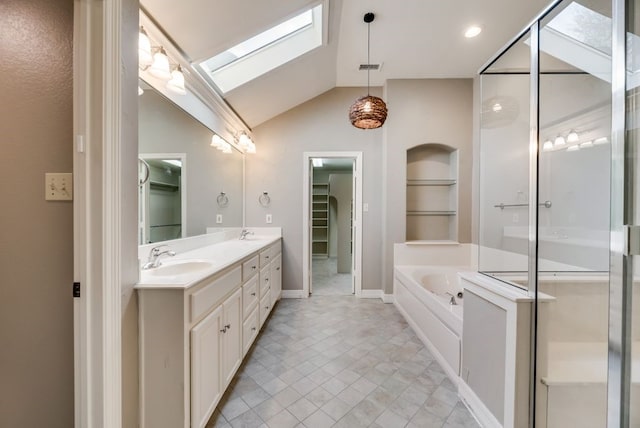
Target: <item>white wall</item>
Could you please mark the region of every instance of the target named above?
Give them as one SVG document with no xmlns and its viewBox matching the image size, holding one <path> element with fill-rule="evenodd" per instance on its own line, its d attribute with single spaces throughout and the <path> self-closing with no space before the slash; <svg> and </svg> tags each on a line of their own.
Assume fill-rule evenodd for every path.
<svg viewBox="0 0 640 428">
<path fill-rule="evenodd" d="M 256 155 L 246 156 L 246 225 L 251 226 L 265 226 L 265 213 L 273 214 L 273 226 L 283 227 L 283 290 L 302 290 L 302 228 L 303 208 L 302 203 L 303 153 L 313 151 L 361 151 L 363 155 L 363 202 L 369 204 L 369 211 L 363 214 L 363 289 L 381 289 L 381 243 L 382 179 L 381 174 L 382 130 L 362 130 L 354 128 L 348 120 L 348 109 L 355 99 L 362 95 L 362 88 L 335 88 L 260 125 L 253 130 L 258 151 Z M 268 191 L 272 201 L 269 208 L 260 207 L 257 197 L 264 191 Z M 372 94 L 380 96 L 382 91 L 372 87 Z"/>
</svg>

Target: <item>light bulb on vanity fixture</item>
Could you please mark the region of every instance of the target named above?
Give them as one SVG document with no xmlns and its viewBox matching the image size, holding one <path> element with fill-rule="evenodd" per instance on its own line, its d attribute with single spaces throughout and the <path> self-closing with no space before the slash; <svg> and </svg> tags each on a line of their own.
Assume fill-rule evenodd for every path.
<svg viewBox="0 0 640 428">
<path fill-rule="evenodd" d="M 139 37 L 139 47 L 138 51 L 139 61 L 140 66 L 147 67 L 152 64 L 153 60 L 151 49 L 151 43 L 149 38 L 146 32 L 142 26 L 140 26 Z"/>
<path fill-rule="evenodd" d="M 227 143 L 219 136 L 220 135 L 214 134 L 211 139 L 210 147 L 211 146 L 215 148 L 219 148 L 223 146 Z"/>
<path fill-rule="evenodd" d="M 560 147 L 565 145 L 566 143 L 566 142 L 565 138 L 560 135 L 559 135 L 555 138 L 554 143 L 554 147 Z"/>
<path fill-rule="evenodd" d="M 543 146 L 543 151 L 550 151 L 554 148 L 554 144 L 550 141 L 552 140 L 547 139 L 544 143 Z"/>
<path fill-rule="evenodd" d="M 574 143 L 579 141 L 579 137 L 578 133 L 574 130 L 572 129 L 567 136 L 566 141 L 570 143 Z"/>
<path fill-rule="evenodd" d="M 256 154 L 256 146 L 251 138 L 245 131 L 241 131 L 236 137 L 236 141 L 241 150 L 245 153 L 250 154 Z"/>
<path fill-rule="evenodd" d="M 153 54 L 153 62 L 148 71 L 151 75 L 155 77 L 163 80 L 167 80 L 171 79 L 171 75 L 169 61 L 167 54 L 163 47 L 161 47 Z"/>
<path fill-rule="evenodd" d="M 186 95 L 185 82 L 185 78 L 180 65 L 176 65 L 178 66 L 171 72 L 171 78 L 167 84 L 167 88 L 172 91 L 178 94 L 182 95 Z"/>
</svg>

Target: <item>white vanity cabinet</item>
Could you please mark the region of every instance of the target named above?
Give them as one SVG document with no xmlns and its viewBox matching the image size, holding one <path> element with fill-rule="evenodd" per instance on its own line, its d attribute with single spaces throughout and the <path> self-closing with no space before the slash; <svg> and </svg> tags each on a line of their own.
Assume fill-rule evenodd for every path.
<svg viewBox="0 0 640 428">
<path fill-rule="evenodd" d="M 140 426 L 144 428 L 199 428 L 204 427 L 257 336 L 274 303 L 271 291 L 271 277 L 279 277 L 280 271 L 274 263 L 279 257 L 281 245 L 279 241 L 265 248 L 259 249 L 217 272 L 185 285 L 138 284 L 140 349 L 140 391 L 141 397 Z"/>
</svg>

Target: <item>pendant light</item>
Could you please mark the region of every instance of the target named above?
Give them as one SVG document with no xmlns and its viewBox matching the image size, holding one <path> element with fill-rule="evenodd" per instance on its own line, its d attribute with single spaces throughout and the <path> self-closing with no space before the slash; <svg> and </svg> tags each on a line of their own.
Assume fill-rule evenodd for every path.
<svg viewBox="0 0 640 428">
<path fill-rule="evenodd" d="M 171 79 L 171 75 L 169 61 L 167 54 L 163 47 L 159 47 L 161 48 L 153 55 L 153 62 L 148 70 L 150 74 L 157 78 L 159 78 L 167 81 Z"/>
<path fill-rule="evenodd" d="M 380 97 L 371 96 L 369 92 L 370 88 L 370 23 L 374 21 L 375 15 L 370 12 L 364 15 L 364 22 L 367 23 L 367 95 L 359 98 L 351 105 L 349 112 L 349 119 L 352 125 L 361 129 L 373 129 L 381 127 L 384 123 L 387 117 L 387 108 L 385 103 Z"/>
</svg>

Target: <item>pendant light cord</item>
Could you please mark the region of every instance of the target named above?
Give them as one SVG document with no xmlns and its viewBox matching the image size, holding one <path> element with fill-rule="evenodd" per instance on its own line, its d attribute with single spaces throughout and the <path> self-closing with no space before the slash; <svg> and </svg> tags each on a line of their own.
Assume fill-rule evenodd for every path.
<svg viewBox="0 0 640 428">
<path fill-rule="evenodd" d="M 371 22 L 367 23 L 368 32 L 367 39 L 367 44 L 368 48 L 367 49 L 367 96 L 370 96 L 370 69 L 371 65 L 370 60 L 370 23 Z"/>
</svg>

